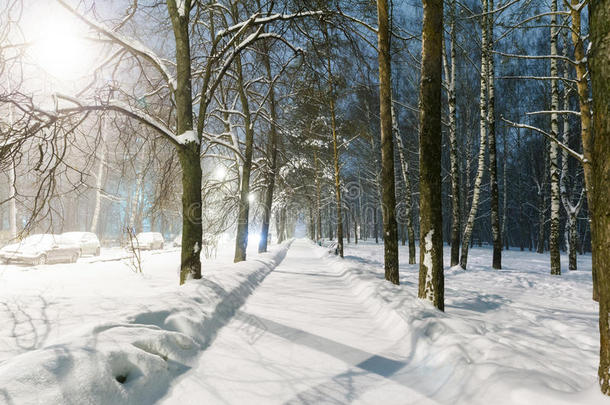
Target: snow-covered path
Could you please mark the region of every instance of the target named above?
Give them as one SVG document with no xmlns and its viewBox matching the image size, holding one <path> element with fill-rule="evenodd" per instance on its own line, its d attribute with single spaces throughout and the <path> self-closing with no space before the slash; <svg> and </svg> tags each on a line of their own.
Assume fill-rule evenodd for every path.
<svg viewBox="0 0 610 405">
<path fill-rule="evenodd" d="M 285 259 L 263 282 L 229 324 L 224 327 L 212 344 L 200 357 L 198 365 L 173 386 L 172 390 L 162 403 L 179 405 L 209 403 L 247 404 L 298 403 L 378 403 L 427 404 L 434 403 L 401 380 L 398 372 L 405 366 L 404 360 L 396 356 L 398 340 L 394 330 L 386 326 L 357 299 L 338 269 L 316 255 L 321 254 L 308 242 L 300 240 L 294 242 Z"/>
</svg>

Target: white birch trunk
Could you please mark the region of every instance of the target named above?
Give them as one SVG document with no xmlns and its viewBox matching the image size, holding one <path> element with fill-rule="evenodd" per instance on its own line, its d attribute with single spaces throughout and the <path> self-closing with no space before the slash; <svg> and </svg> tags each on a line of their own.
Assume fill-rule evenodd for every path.
<svg viewBox="0 0 610 405">
<path fill-rule="evenodd" d="M 551 209 L 550 216 L 550 230 L 549 241 L 551 265 L 551 274 L 556 275 L 561 275 L 559 238 L 560 214 L 560 199 L 559 154 L 557 142 L 549 142 L 549 148 L 550 170 L 550 183 L 551 187 L 550 202 Z M 555 78 L 551 80 L 551 111 L 555 111 L 551 114 L 551 135 L 557 139 L 559 130 L 558 121 L 558 113 L 555 112 L 559 109 L 559 93 L 557 75 L 557 58 L 551 58 L 550 76 Z M 557 0 L 552 0 L 551 5 L 551 29 L 550 48 L 551 56 L 558 56 L 557 45 L 558 34 L 556 13 L 557 11 Z"/>
<path fill-rule="evenodd" d="M 103 184 L 104 167 L 106 163 L 106 144 L 105 146 L 106 131 L 107 127 L 104 120 L 102 127 L 101 140 L 99 146 L 101 149 L 101 156 L 100 154 L 99 164 L 96 176 L 96 195 L 95 204 L 90 227 L 90 232 L 97 233 L 99 222 L 99 217 L 101 209 L 102 190 Z"/>
<path fill-rule="evenodd" d="M 487 100 L 486 93 L 488 75 L 487 77 L 487 31 L 484 24 L 482 24 L 481 72 L 480 73 L 480 146 L 478 158 L 478 167 L 474 185 L 473 197 L 462 240 L 462 250 L 460 260 L 460 266 L 466 270 L 469 247 L 471 239 L 479 202 L 481 185 L 485 167 L 485 155 L 487 147 Z M 487 0 L 483 0 L 483 10 L 487 9 Z"/>
</svg>

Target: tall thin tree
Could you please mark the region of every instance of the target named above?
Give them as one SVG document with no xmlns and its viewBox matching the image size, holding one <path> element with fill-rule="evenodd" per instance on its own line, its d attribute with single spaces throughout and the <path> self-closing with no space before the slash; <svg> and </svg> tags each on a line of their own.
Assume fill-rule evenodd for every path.
<svg viewBox="0 0 610 405">
<path fill-rule="evenodd" d="M 391 103 L 392 103 L 391 86 L 390 25 L 389 10 L 387 0 L 377 0 L 378 18 L 378 46 L 380 109 L 381 139 L 381 170 L 382 192 L 382 209 L 384 236 L 384 257 L 385 279 L 395 284 L 399 284 L 398 237 L 395 207 L 396 207 L 395 192 L 394 157 Z"/>
<path fill-rule="evenodd" d="M 422 57 L 420 91 L 420 195 L 420 248 L 419 297 L 432 301 L 436 308 L 444 311 L 443 239 L 442 234 L 442 189 L 441 166 L 442 147 L 441 112 L 442 62 L 443 22 L 443 0 L 423 0 Z"/>
</svg>

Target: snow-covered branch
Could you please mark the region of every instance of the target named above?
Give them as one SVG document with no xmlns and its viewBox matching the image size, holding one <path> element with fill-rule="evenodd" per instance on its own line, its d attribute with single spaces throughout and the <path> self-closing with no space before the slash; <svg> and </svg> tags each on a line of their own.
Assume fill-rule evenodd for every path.
<svg viewBox="0 0 610 405">
<path fill-rule="evenodd" d="M 66 0 L 57 0 L 61 5 L 91 28 L 133 53 L 142 57 L 149 61 L 161 74 L 167 82 L 172 92 L 175 90 L 175 81 L 172 74 L 167 68 L 163 60 L 153 51 L 143 44 L 132 39 L 126 37 L 119 33 L 112 30 L 100 23 L 80 13 L 66 2 Z"/>
<path fill-rule="evenodd" d="M 512 127 L 532 130 L 537 132 L 543 135 L 563 149 L 569 154 L 575 158 L 582 163 L 587 163 L 583 155 L 575 151 L 560 141 L 553 135 L 539 128 L 525 124 L 516 123 L 501 117 L 502 120 Z"/>
</svg>

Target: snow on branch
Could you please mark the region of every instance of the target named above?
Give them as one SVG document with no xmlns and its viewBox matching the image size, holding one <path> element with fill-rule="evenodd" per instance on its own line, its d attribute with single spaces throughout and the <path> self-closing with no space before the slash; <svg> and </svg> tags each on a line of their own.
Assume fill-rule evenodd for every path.
<svg viewBox="0 0 610 405">
<path fill-rule="evenodd" d="M 575 111 L 571 110 L 544 110 L 540 111 L 537 111 L 524 113 L 527 115 L 548 114 L 554 114 L 552 113 L 561 114 L 571 114 L 579 116 L 581 115 L 580 112 Z"/>
<path fill-rule="evenodd" d="M 247 20 L 236 24 L 226 29 L 220 31 L 216 34 L 218 37 L 222 37 L 237 31 L 241 31 L 244 26 L 255 25 L 264 25 L 276 21 L 286 21 L 299 18 L 314 16 L 320 16 L 325 13 L 322 11 L 308 11 L 306 12 L 302 12 L 290 14 L 274 14 L 262 17 L 260 17 L 260 13 L 255 14 Z"/>
<path fill-rule="evenodd" d="M 546 137 L 551 141 L 555 143 L 569 154 L 575 158 L 583 164 L 587 162 L 583 155 L 575 151 L 568 146 L 561 142 L 553 135 L 539 128 L 525 124 L 515 123 L 506 119 L 503 117 L 500 118 L 509 125 L 513 127 L 518 128 L 529 129 L 540 133 Z"/>
<path fill-rule="evenodd" d="M 567 83 L 577 84 L 578 80 L 566 78 L 562 76 L 532 76 L 522 75 L 520 76 L 499 76 L 495 79 L 502 79 L 509 80 L 513 79 L 522 80 L 558 80 L 563 81 Z"/>
<path fill-rule="evenodd" d="M 176 136 L 172 130 L 163 123 L 147 113 L 119 100 L 112 100 L 99 104 L 91 104 L 73 97 L 61 94 L 55 94 L 54 98 L 65 100 L 75 104 L 75 107 L 70 107 L 56 108 L 57 113 L 65 114 L 82 111 L 104 111 L 111 110 L 121 113 L 142 123 L 154 129 L 164 136 L 175 145 L 184 145 L 187 140 L 185 136 L 181 137 Z"/>
<path fill-rule="evenodd" d="M 506 57 L 524 59 L 557 59 L 565 61 L 571 64 L 576 65 L 579 63 L 567 57 L 560 55 L 526 55 L 514 54 L 506 53 L 498 51 L 492 51 L 496 54 Z"/>
</svg>

